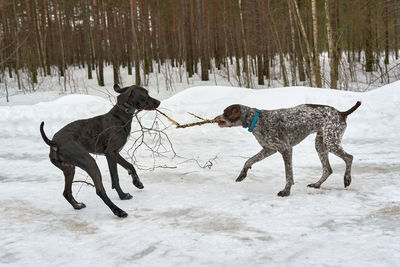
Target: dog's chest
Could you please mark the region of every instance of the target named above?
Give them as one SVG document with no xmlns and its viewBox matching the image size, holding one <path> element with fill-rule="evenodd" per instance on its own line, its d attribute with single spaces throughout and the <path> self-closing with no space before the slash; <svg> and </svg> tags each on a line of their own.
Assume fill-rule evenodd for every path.
<svg viewBox="0 0 400 267">
<path fill-rule="evenodd" d="M 253 134 L 259 144 L 263 147 L 267 147 L 277 149 L 282 142 L 278 135 L 276 131 L 276 129 L 270 129 L 264 128 L 263 131 L 253 131 Z"/>
<path fill-rule="evenodd" d="M 131 134 L 131 129 L 129 125 L 129 129 L 124 129 L 124 139 L 122 143 L 121 141 L 121 146 L 118 151 L 121 151 L 122 149 L 125 145 L 129 139 Z"/>
<path fill-rule="evenodd" d="M 127 126 L 126 126 L 122 129 L 121 133 L 122 131 L 121 137 L 118 142 L 120 146 L 119 150 L 120 150 L 124 147 L 128 140 L 131 134 L 131 125 Z"/>
<path fill-rule="evenodd" d="M 113 130 L 112 127 L 109 132 L 108 132 L 106 136 L 104 136 L 105 148 L 107 150 L 119 151 L 123 148 L 127 141 L 130 135 L 130 131 L 131 129 L 130 125 L 126 125 L 126 126 L 118 128 L 116 126 Z"/>
</svg>

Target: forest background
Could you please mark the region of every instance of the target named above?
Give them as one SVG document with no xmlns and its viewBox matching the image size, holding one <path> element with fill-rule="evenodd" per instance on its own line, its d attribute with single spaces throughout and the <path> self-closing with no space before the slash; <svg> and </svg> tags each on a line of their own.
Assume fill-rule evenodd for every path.
<svg viewBox="0 0 400 267">
<path fill-rule="evenodd" d="M 400 0 L 287 0 L 283 1 L 265 0 L 244 1 L 240 0 L 76 0 L 0 0 L 0 81 L 8 96 L 7 85 L 14 82 L 19 91 L 28 92 L 40 90 L 40 80 L 49 76 L 59 78 L 60 90 L 75 92 L 76 88 L 71 87 L 72 72 L 77 69 L 85 69 L 87 79 L 97 79 L 98 86 L 105 86 L 105 68 L 112 68 L 112 83 L 121 83 L 121 71 L 133 77 L 128 82 L 148 87 L 150 77 L 155 76 L 159 88 L 159 79 L 164 80 L 166 90 L 173 89 L 173 75 L 176 82 L 189 84 L 193 77 L 203 81 L 222 79 L 234 86 L 256 88 L 268 86 L 273 87 L 300 85 L 359 91 L 363 91 L 400 79 L 399 47 Z"/>
</svg>

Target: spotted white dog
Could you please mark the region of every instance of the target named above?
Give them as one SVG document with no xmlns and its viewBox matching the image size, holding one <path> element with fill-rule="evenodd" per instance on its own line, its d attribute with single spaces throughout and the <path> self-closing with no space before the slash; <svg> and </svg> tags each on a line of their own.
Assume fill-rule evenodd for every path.
<svg viewBox="0 0 400 267">
<path fill-rule="evenodd" d="M 284 189 L 278 193 L 278 196 L 289 196 L 291 187 L 294 183 L 293 178 L 292 155 L 292 147 L 298 144 L 309 135 L 316 132 L 315 146 L 323 167 L 323 173 L 321 178 L 315 183 L 307 185 L 310 187 L 319 188 L 332 172 L 327 153 L 331 152 L 344 160 L 346 164 L 346 168 L 344 178 L 344 187 L 350 186 L 351 180 L 351 168 L 353 156 L 345 152 L 341 145 L 341 140 L 346 127 L 346 118 L 360 106 L 361 102 L 358 101 L 352 108 L 342 113 L 333 107 L 322 105 L 305 104 L 290 108 L 271 110 L 260 110 L 242 105 L 235 104 L 228 107 L 224 110 L 223 114 L 216 117 L 219 121 L 219 127 L 230 127 L 241 126 L 248 129 L 255 137 L 262 147 L 261 151 L 246 161 L 236 181 L 240 182 L 246 177 L 248 169 L 255 163 L 260 161 L 278 151 L 284 159 L 286 176 L 286 185 Z"/>
</svg>

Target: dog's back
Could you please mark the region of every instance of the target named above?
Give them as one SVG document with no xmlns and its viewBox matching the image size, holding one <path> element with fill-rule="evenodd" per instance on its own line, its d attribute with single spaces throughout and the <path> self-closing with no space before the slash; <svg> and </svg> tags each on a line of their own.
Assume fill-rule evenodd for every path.
<svg viewBox="0 0 400 267">
<path fill-rule="evenodd" d="M 345 124 L 345 117 L 342 116 L 340 111 L 330 106 L 307 104 L 303 104 L 294 107 L 271 110 L 261 110 L 259 119 L 253 132 L 256 138 L 261 142 L 277 140 L 281 141 L 285 139 L 289 142 L 291 146 L 294 146 L 300 142 L 310 134 L 321 131 L 329 127 Z"/>
</svg>

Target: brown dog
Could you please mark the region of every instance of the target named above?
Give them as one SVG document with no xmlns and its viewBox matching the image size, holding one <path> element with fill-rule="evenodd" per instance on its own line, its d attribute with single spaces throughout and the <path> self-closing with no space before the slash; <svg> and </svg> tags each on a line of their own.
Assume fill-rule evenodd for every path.
<svg viewBox="0 0 400 267">
<path fill-rule="evenodd" d="M 240 183 L 247 175 L 247 171 L 251 168 L 253 164 L 277 152 L 281 154 L 284 160 L 286 176 L 286 185 L 284 189 L 277 194 L 280 196 L 289 196 L 291 187 L 294 183 L 293 178 L 292 155 L 292 147 L 296 145 L 309 135 L 316 132 L 315 146 L 323 167 L 323 174 L 318 182 L 307 185 L 310 187 L 319 188 L 332 172 L 328 157 L 328 153 L 330 152 L 343 159 L 346 164 L 346 169 L 344 177 L 344 187 L 350 186 L 351 180 L 351 168 L 353 156 L 345 152 L 341 145 L 341 140 L 346 127 L 346 118 L 362 104 L 358 101 L 352 108 L 345 112 L 341 112 L 330 106 L 306 104 L 291 108 L 272 110 L 260 110 L 242 105 L 231 105 L 224 110 L 223 114 L 216 117 L 219 121 L 219 127 L 236 127 L 241 126 L 249 129 L 263 148 L 259 153 L 247 160 L 236 181 Z"/>
</svg>

